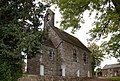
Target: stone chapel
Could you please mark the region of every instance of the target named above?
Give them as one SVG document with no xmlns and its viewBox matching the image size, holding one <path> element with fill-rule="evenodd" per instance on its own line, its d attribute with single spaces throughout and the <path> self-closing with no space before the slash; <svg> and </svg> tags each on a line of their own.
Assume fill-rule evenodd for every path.
<svg viewBox="0 0 120 81">
<path fill-rule="evenodd" d="M 44 28 L 47 32 L 47 40 L 43 43 L 42 54 L 39 54 L 35 57 L 27 60 L 27 73 L 32 74 L 43 76 L 47 75 L 57 76 L 67 76 L 84 77 L 91 77 L 92 75 L 90 55 L 91 52 L 89 50 L 80 40 L 73 36 L 65 32 L 54 26 L 54 17 L 55 13 L 49 9 L 48 9 L 45 16 L 44 21 Z"/>
</svg>

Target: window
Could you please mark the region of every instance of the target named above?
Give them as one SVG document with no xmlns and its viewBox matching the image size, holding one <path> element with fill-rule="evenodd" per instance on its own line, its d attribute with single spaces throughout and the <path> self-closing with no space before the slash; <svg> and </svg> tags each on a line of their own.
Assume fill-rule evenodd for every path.
<svg viewBox="0 0 120 81">
<path fill-rule="evenodd" d="M 83 55 L 83 60 L 86 65 L 87 62 L 87 57 L 85 52 Z"/>
<path fill-rule="evenodd" d="M 62 76 L 62 70 L 61 68 L 59 73 L 61 73 L 58 75 Z"/>
<path fill-rule="evenodd" d="M 78 62 L 76 51 L 74 48 L 73 53 L 73 60 L 74 62 Z"/>
<path fill-rule="evenodd" d="M 54 56 L 54 53 L 53 49 L 50 49 L 48 55 L 49 53 L 49 60 L 53 60 Z"/>
</svg>

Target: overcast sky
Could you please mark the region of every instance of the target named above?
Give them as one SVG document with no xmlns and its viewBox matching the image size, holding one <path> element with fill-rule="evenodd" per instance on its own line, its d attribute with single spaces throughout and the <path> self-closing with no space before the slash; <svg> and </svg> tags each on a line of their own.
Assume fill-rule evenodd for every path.
<svg viewBox="0 0 120 81">
<path fill-rule="evenodd" d="M 88 11 L 87 10 L 84 14 L 85 23 L 81 25 L 83 27 L 79 28 L 81 29 L 76 32 L 74 33 L 76 34 L 73 34 L 69 31 L 71 31 L 70 27 L 67 31 L 66 29 L 66 32 L 76 37 L 86 46 L 88 45 L 87 40 L 89 38 L 90 38 L 89 34 L 86 34 L 89 30 L 93 28 L 92 24 L 94 21 L 94 16 L 93 14 L 90 18 L 89 15 Z M 54 7 L 51 8 L 52 10 L 55 14 L 55 26 L 59 28 L 60 28 L 60 27 L 59 23 L 56 23 L 56 21 L 60 22 L 61 18 L 61 16 L 59 10 L 60 9 L 54 9 Z M 111 58 L 107 57 L 109 58 L 105 58 L 101 64 L 101 68 L 103 68 L 103 66 L 105 66 L 107 64 L 112 64 L 117 63 L 117 60 L 114 58 L 113 57 Z M 103 41 L 105 40 L 101 40 L 101 41 L 95 43 L 98 45 L 100 45 L 102 42 Z"/>
</svg>

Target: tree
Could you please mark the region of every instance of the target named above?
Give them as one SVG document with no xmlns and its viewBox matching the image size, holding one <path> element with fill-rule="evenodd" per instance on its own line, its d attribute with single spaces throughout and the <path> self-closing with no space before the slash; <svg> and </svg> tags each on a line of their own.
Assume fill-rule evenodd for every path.
<svg viewBox="0 0 120 81">
<path fill-rule="evenodd" d="M 95 72 L 96 72 L 96 76 L 98 77 L 102 76 L 102 70 L 99 66 L 99 68 L 97 68 Z"/>
<path fill-rule="evenodd" d="M 95 27 L 94 28 L 89 31 L 91 32 L 89 32 L 91 36 L 90 41 L 95 40 L 93 39 L 98 40 L 102 38 L 106 38 L 110 33 L 111 35 L 111 37 L 109 41 L 105 42 L 102 46 L 107 47 L 105 51 L 109 54 L 113 54 L 111 55 L 117 58 L 119 58 L 120 56 L 120 48 L 119 50 L 120 44 L 120 4 L 120 0 L 46 0 L 49 2 L 53 2 L 51 3 L 57 4 L 60 9 L 61 15 L 62 13 L 62 19 L 61 24 L 65 30 L 66 29 L 70 27 L 74 28 L 72 30 L 73 32 L 77 30 L 81 27 L 81 23 L 84 23 L 83 15 L 86 10 L 90 11 L 90 15 L 93 13 L 91 12 L 96 12 L 95 20 L 94 25 L 95 23 Z"/>
<path fill-rule="evenodd" d="M 41 44 L 41 43 L 43 40 L 43 36 L 44 34 L 41 28 L 40 29 L 41 24 L 42 24 L 40 19 L 41 19 L 43 15 L 43 11 L 45 10 L 46 6 L 39 2 L 37 2 L 34 0 L 0 0 L 0 80 L 3 81 L 17 81 L 17 80 L 21 75 L 22 77 L 22 68 L 23 60 L 21 60 L 25 57 L 21 55 L 21 53 L 22 51 L 26 53 L 27 53 L 28 57 L 31 57 L 37 55 L 35 54 L 40 54 Z"/>
<path fill-rule="evenodd" d="M 102 60 L 103 60 L 104 56 L 103 52 L 100 48 L 99 46 L 98 46 L 94 43 L 93 43 L 89 45 L 88 48 L 92 53 L 91 54 L 91 61 L 92 71 L 94 75 L 94 71 L 96 67 L 100 65 Z"/>
</svg>

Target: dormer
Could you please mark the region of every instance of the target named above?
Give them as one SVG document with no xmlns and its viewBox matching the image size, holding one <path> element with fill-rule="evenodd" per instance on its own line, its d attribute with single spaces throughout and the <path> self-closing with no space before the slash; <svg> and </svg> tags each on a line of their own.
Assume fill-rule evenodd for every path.
<svg viewBox="0 0 120 81">
<path fill-rule="evenodd" d="M 54 26 L 54 12 L 52 10 L 48 9 L 46 12 L 44 20 L 44 28 L 51 26 Z"/>
</svg>

